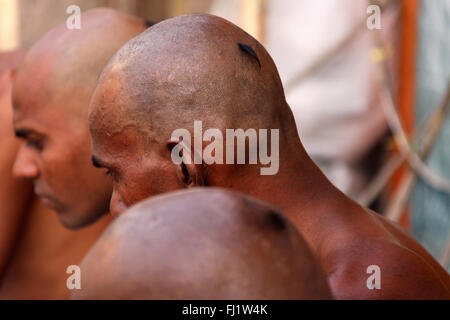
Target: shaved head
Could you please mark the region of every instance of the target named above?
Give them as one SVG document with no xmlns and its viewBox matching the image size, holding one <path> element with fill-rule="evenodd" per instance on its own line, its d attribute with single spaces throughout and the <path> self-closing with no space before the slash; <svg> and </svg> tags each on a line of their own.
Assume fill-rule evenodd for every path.
<svg viewBox="0 0 450 320">
<path fill-rule="evenodd" d="M 331 297 L 327 282 L 320 265 L 301 236 L 287 219 L 273 208 L 257 200 L 219 189 L 205 189 L 199 188 L 194 191 L 177 192 L 146 200 L 133 207 L 117 219 L 107 230 L 88 254 L 82 264 L 82 290 L 76 290 L 71 297 L 86 299 L 326 299 Z"/>
<path fill-rule="evenodd" d="M 143 127 L 156 139 L 165 139 L 178 126 L 191 127 L 193 119 L 202 119 L 205 125 L 220 128 L 262 128 L 279 127 L 281 119 L 288 108 L 285 102 L 282 85 L 276 68 L 271 58 L 262 46 L 249 35 L 228 21 L 212 15 L 187 15 L 166 20 L 150 28 L 130 41 L 115 54 L 103 71 L 94 97 L 90 116 L 93 133 L 113 134 L 125 125 L 117 122 L 115 128 L 106 125 L 111 119 L 118 120 L 115 113 L 106 119 L 102 117 L 111 111 L 107 106 L 109 102 L 117 99 L 114 110 L 127 119 L 132 119 Z"/>
<path fill-rule="evenodd" d="M 34 110 L 44 107 L 53 100 L 63 100 L 67 103 L 58 105 L 57 109 L 63 109 L 67 112 L 71 111 L 86 116 L 90 98 L 95 86 L 99 74 L 108 59 L 128 40 L 145 29 L 145 21 L 119 12 L 115 10 L 102 8 L 88 11 L 82 14 L 83 25 L 81 29 L 69 30 L 64 23 L 50 31 L 29 50 L 18 72 L 16 79 L 16 88 L 14 98 L 14 107 L 21 110 L 27 108 Z M 27 95 L 20 94 L 26 89 Z"/>
<path fill-rule="evenodd" d="M 57 211 L 62 222 L 66 227 L 77 228 L 89 224 L 107 211 L 111 192 L 111 183 L 104 171 L 93 167 L 91 161 L 91 148 L 87 118 L 88 104 L 99 74 L 108 59 L 128 40 L 146 28 L 145 21 L 110 9 L 94 9 L 80 15 L 83 22 L 81 30 L 69 30 L 64 23 L 50 31 L 28 51 L 17 73 L 13 90 L 14 124 L 16 135 L 26 141 L 19 152 L 13 170 L 18 177 L 33 179 L 36 194 L 42 198 L 45 203 Z"/>
<path fill-rule="evenodd" d="M 440 279 L 449 279 L 444 269 L 415 241 L 380 216 L 361 207 L 333 186 L 309 157 L 301 144 L 292 113 L 286 102 L 278 73 L 270 56 L 258 42 L 232 23 L 211 15 L 186 15 L 167 20 L 153 26 L 130 41 L 115 54 L 103 71 L 90 104 L 89 123 L 93 141 L 93 154 L 98 162 L 110 170 L 113 178 L 113 193 L 110 206 L 112 211 L 119 213 L 129 206 L 152 195 L 177 189 L 206 185 L 236 190 L 263 200 L 281 209 L 295 224 L 324 265 L 335 293 L 342 298 L 442 297 L 447 292 Z M 222 139 L 224 130 L 249 129 L 279 129 L 279 136 L 276 155 L 279 165 L 275 174 L 264 176 L 259 174 L 264 162 L 243 164 L 194 161 L 194 156 Z M 391 284 L 387 290 L 366 290 L 367 267 L 375 264 L 384 270 L 383 277 Z M 398 277 L 398 270 L 405 270 L 426 280 L 418 282 L 406 277 Z M 202 127 L 194 130 L 194 121 L 201 121 Z M 176 153 L 178 160 L 172 160 L 172 152 Z M 184 134 L 171 136 L 175 130 Z M 246 143 L 250 144 L 250 137 L 245 135 Z M 258 152 L 262 148 L 259 139 Z M 224 151 L 216 147 L 212 151 Z"/>
<path fill-rule="evenodd" d="M 183 187 L 183 181 L 179 181 L 171 163 L 169 141 L 174 130 L 184 128 L 193 133 L 193 120 L 202 120 L 203 129 L 216 128 L 224 132 L 226 128 L 256 129 L 280 129 L 280 143 L 287 148 L 299 149 L 297 131 L 291 111 L 285 100 L 283 89 L 276 67 L 266 50 L 252 37 L 231 23 L 219 17 L 204 14 L 180 16 L 158 23 L 125 44 L 113 57 L 102 72 L 91 102 L 89 119 L 95 157 L 114 173 L 116 178 L 134 189 L 130 195 L 121 183 L 114 184 L 115 195 L 118 211 L 147 196 Z M 191 178 L 207 185 L 226 186 L 224 182 L 236 177 L 248 176 L 250 180 L 259 174 L 259 166 L 224 166 L 208 165 L 207 175 L 197 172 L 199 179 Z M 146 170 L 127 175 L 122 164 L 140 162 L 139 168 Z M 164 182 L 159 184 L 159 174 L 142 164 L 151 158 L 149 165 L 164 171 Z M 145 177 L 147 182 L 135 180 L 138 176 Z M 193 145 L 192 141 L 184 141 Z"/>
<path fill-rule="evenodd" d="M 215 126 L 239 127 L 248 126 L 265 128 L 279 124 L 281 115 L 285 107 L 283 90 L 279 76 L 273 61 L 263 47 L 249 35 L 226 20 L 210 15 L 188 15 L 166 20 L 152 27 L 130 41 L 115 54 L 103 71 L 97 91 L 111 93 L 105 96 L 94 96 L 94 104 L 98 99 L 108 101 L 119 98 L 117 111 L 140 122 L 152 132 L 169 134 L 177 125 L 192 125 L 191 120 L 201 118 Z M 96 116 L 102 109 L 92 108 L 91 120 L 96 122 L 93 131 L 102 128 Z M 115 84 L 113 89 L 106 88 L 107 84 Z"/>
</svg>

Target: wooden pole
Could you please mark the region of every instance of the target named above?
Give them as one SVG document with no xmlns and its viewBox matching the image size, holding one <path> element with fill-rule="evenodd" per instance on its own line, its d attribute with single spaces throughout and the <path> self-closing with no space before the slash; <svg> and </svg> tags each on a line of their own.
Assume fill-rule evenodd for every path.
<svg viewBox="0 0 450 320">
<path fill-rule="evenodd" d="M 16 49 L 20 46 L 19 25 L 19 9 L 18 0 L 0 0 L 0 50 L 3 51 Z"/>
<path fill-rule="evenodd" d="M 259 42 L 263 42 L 264 34 L 264 16 L 265 0 L 240 0 L 240 14 L 239 23 L 242 28 L 248 33 L 258 40 Z"/>
</svg>

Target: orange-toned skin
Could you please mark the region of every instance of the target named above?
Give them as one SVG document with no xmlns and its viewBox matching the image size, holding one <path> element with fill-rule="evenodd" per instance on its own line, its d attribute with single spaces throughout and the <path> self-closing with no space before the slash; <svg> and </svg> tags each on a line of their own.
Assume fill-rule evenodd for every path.
<svg viewBox="0 0 450 320">
<path fill-rule="evenodd" d="M 111 216 L 106 216 L 90 227 L 77 231 L 70 231 L 62 226 L 55 212 L 44 207 L 38 198 L 32 192 L 32 182 L 12 177 L 12 169 L 20 141 L 14 137 L 12 122 L 11 90 L 12 78 L 12 72 L 17 64 L 22 53 L 16 52 L 5 54 L 0 54 L 0 66 L 4 66 L 0 71 L 0 148 L 2 151 L 0 155 L 0 222 L 0 299 L 67 299 L 70 293 L 66 286 L 66 280 L 69 275 L 65 273 L 68 265 L 79 264 L 86 253 L 110 222 Z"/>
<path fill-rule="evenodd" d="M 332 299 L 329 286 L 320 264 L 296 228 L 279 212 L 261 201 L 222 189 L 214 188 L 196 188 L 189 191 L 180 191 L 146 199 L 117 218 L 108 228 L 86 256 L 81 265 L 83 276 L 81 280 L 82 290 L 73 290 L 71 299 L 243 299 Z"/>
<path fill-rule="evenodd" d="M 0 278 L 4 272 L 18 234 L 23 216 L 27 210 L 28 202 L 22 200 L 30 197 L 32 190 L 31 183 L 13 178 L 11 170 L 18 148 L 19 141 L 14 139 L 12 121 L 11 94 L 11 87 L 13 71 L 24 53 L 17 51 L 13 52 L 0 53 L 0 151 L 0 203 L 2 204 L 0 208 Z"/>
<path fill-rule="evenodd" d="M 256 197 L 280 209 L 298 228 L 321 262 L 328 277 L 334 296 L 341 299 L 450 299 L 450 276 L 426 250 L 404 231 L 381 216 L 357 204 L 332 185 L 307 154 L 299 138 L 295 120 L 285 99 L 282 85 L 275 65 L 266 50 L 254 39 L 232 24 L 220 18 L 206 15 L 187 15 L 166 20 L 143 32 L 120 49 L 104 69 L 91 101 L 89 120 L 93 144 L 93 153 L 99 165 L 110 170 L 114 185 L 110 210 L 118 215 L 127 207 L 149 196 L 174 190 L 206 185 L 231 189 Z M 203 129 L 218 128 L 224 133 L 225 129 L 248 128 L 260 129 L 279 128 L 279 169 L 276 175 L 260 175 L 259 165 L 194 164 L 193 153 L 182 164 L 175 164 L 170 157 L 174 143 L 170 136 L 177 128 L 185 128 L 194 136 L 192 128 L 195 120 L 203 120 Z M 380 269 L 381 288 L 372 290 L 367 288 L 367 267 L 377 265 Z M 259 60 L 239 49 L 238 42 L 251 46 Z M 187 143 L 193 147 L 193 139 Z"/>
<path fill-rule="evenodd" d="M 85 255 L 111 221 L 111 216 L 106 216 L 92 225 L 77 231 L 73 231 L 62 226 L 55 212 L 43 206 L 37 197 L 33 197 L 31 207 L 26 216 L 23 228 L 20 233 L 13 255 L 0 285 L 0 299 L 67 299 L 71 292 L 66 285 L 66 281 L 70 274 L 65 273 L 68 265 L 79 265 Z"/>
</svg>

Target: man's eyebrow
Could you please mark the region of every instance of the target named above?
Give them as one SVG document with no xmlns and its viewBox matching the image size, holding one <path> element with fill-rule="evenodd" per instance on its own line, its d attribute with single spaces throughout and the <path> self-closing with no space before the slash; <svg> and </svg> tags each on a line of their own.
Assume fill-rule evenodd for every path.
<svg viewBox="0 0 450 320">
<path fill-rule="evenodd" d="M 97 168 L 103 168 L 105 167 L 101 162 L 99 159 L 97 159 L 93 154 L 91 158 L 93 166 Z"/>
</svg>

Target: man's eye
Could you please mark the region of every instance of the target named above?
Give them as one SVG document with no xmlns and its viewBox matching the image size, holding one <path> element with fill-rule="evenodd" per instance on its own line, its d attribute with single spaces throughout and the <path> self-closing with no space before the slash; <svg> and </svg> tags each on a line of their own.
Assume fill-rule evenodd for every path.
<svg viewBox="0 0 450 320">
<path fill-rule="evenodd" d="M 43 148 L 43 146 L 41 142 L 37 140 L 28 139 L 26 142 L 27 146 L 28 146 L 39 151 L 41 151 Z"/>
<path fill-rule="evenodd" d="M 117 175 L 115 171 L 113 170 L 108 169 L 105 174 L 107 174 L 105 175 L 109 177 L 114 181 L 118 180 L 117 179 Z"/>
</svg>

